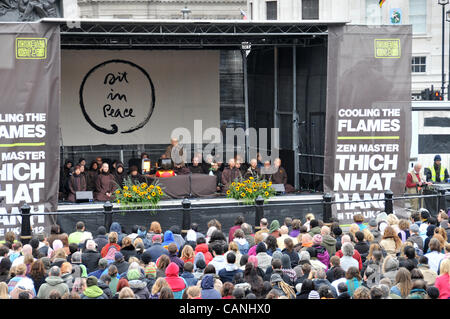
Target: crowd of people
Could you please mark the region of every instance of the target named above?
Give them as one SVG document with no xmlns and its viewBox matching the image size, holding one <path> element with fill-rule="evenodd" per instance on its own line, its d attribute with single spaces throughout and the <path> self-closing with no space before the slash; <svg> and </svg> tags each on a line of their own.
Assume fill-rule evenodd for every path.
<svg viewBox="0 0 450 319">
<path fill-rule="evenodd" d="M 177 225 L 163 231 L 157 220 L 146 226 L 135 225 L 127 231 L 114 221 L 108 230 L 101 225 L 94 234 L 88 231 L 82 221 L 77 222 L 73 233 L 62 233 L 59 225 L 52 225 L 50 235 L 36 233 L 28 243 L 23 243 L 12 233 L 7 233 L 0 247 L 0 299 L 268 299 L 448 299 L 450 295 L 450 230 L 447 213 L 442 211 L 435 217 L 423 209 L 406 219 L 382 212 L 375 217 L 366 221 L 362 215 L 354 215 L 354 223 L 344 230 L 337 221 L 327 224 L 308 213 L 304 220 L 286 217 L 284 221 L 261 219 L 259 227 L 253 227 L 240 215 L 232 228 L 225 230 L 217 219 L 208 221 L 206 234 L 199 232 L 199 225 L 193 223 L 185 235 Z"/>
<path fill-rule="evenodd" d="M 251 177 L 270 181 L 274 184 L 283 184 L 286 192 L 292 192 L 296 190 L 288 182 L 288 174 L 281 164 L 281 159 L 275 158 L 272 164 L 269 160 L 263 161 L 260 155 L 246 163 L 240 155 L 228 159 L 227 164 L 209 155 L 204 162 L 201 153 L 195 153 L 189 164 L 184 161 L 179 162 L 171 154 L 179 152 L 183 154 L 183 148 L 179 147 L 177 138 L 172 140 L 165 153 L 160 156 L 160 160 L 169 158 L 172 162 L 172 168 L 164 174 L 158 174 L 163 171 L 161 165 L 155 165 L 152 171 L 143 174 L 141 164 L 143 159 L 149 159 L 148 153 L 142 153 L 140 159 L 130 159 L 127 169 L 121 161 L 105 159 L 99 156 L 88 165 L 85 158 L 80 158 L 76 164 L 71 160 L 67 159 L 60 171 L 59 199 L 72 202 L 76 202 L 76 192 L 91 191 L 95 200 L 103 202 L 114 200 L 114 191 L 126 181 L 129 177 L 133 183 L 145 183 L 150 184 L 156 177 L 171 177 L 176 175 L 197 174 L 207 174 L 216 176 L 216 192 L 224 194 L 231 183 L 237 179 L 247 179 Z"/>
</svg>

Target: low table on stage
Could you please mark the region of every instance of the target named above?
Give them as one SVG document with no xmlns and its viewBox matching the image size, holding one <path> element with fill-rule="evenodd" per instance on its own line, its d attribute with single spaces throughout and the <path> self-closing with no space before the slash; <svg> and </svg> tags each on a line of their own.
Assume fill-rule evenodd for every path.
<svg viewBox="0 0 450 319">
<path fill-rule="evenodd" d="M 172 198 L 183 198 L 189 196 L 190 194 L 195 197 L 213 196 L 216 191 L 216 185 L 217 181 L 216 176 L 212 176 L 204 174 L 193 174 L 189 175 L 179 175 L 171 177 L 163 178 L 155 178 L 168 196 Z"/>
</svg>

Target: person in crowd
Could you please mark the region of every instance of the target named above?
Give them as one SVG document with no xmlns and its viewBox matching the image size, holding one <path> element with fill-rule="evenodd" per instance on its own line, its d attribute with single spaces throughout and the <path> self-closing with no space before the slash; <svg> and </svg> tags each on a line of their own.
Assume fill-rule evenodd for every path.
<svg viewBox="0 0 450 319">
<path fill-rule="evenodd" d="M 61 272 L 59 267 L 54 266 L 50 269 L 48 277 L 45 279 L 45 283 L 41 285 L 37 295 L 37 299 L 48 299 L 52 291 L 55 290 L 59 292 L 61 296 L 70 291 L 67 285 L 61 277 Z"/>
<path fill-rule="evenodd" d="M 236 230 L 241 229 L 242 224 L 246 221 L 245 220 L 244 216 L 240 215 L 235 219 L 234 226 L 230 228 L 230 230 L 228 236 L 228 242 L 229 242 L 233 241 L 234 237 L 234 234 Z"/>
<path fill-rule="evenodd" d="M 223 284 L 228 283 L 226 282 L 232 283 L 232 282 L 234 278 L 237 273 L 243 273 L 243 272 L 238 266 L 236 263 L 236 255 L 232 252 L 228 254 L 227 253 L 226 261 L 227 259 L 227 263 L 224 268 L 219 271 L 218 274 Z"/>
<path fill-rule="evenodd" d="M 445 168 L 442 164 L 442 160 L 440 155 L 436 155 L 434 158 L 434 161 L 432 166 L 428 167 L 425 171 L 426 178 L 427 182 L 438 183 L 446 183 L 449 178 L 449 174 L 447 168 Z"/>
<path fill-rule="evenodd" d="M 422 171 L 422 163 L 416 163 L 411 171 L 407 173 L 406 188 L 406 193 L 408 194 L 417 195 L 421 193 L 421 189 L 425 186 L 433 184 L 431 182 L 427 182 L 427 180 Z M 419 210 L 419 198 L 410 199 L 411 207 L 415 211 Z"/>
<path fill-rule="evenodd" d="M 189 262 L 185 262 L 183 268 L 183 273 L 179 276 L 184 279 L 188 287 L 192 286 L 196 286 L 198 282 L 198 279 L 195 277 L 194 272 L 194 265 L 193 263 L 188 261 Z"/>
<path fill-rule="evenodd" d="M 162 157 L 163 158 L 171 159 L 174 163 L 178 163 L 184 160 L 184 151 L 183 147 L 179 144 L 179 142 L 177 138 L 173 137 L 172 139 L 171 137 L 171 144 L 167 147 L 165 152 Z"/>
<path fill-rule="evenodd" d="M 201 282 L 201 298 L 204 299 L 222 299 L 222 297 L 219 291 L 214 288 L 214 278 L 212 274 L 208 274 L 203 277 L 203 278 Z"/>
<path fill-rule="evenodd" d="M 357 231 L 355 234 L 355 242 L 354 249 L 357 250 L 361 257 L 362 262 L 364 263 L 369 252 L 370 247 L 369 244 L 365 239 L 364 233 L 361 231 Z"/>
<path fill-rule="evenodd" d="M 439 271 L 440 275 L 436 278 L 435 285 L 436 288 L 439 289 L 439 299 L 449 299 L 450 297 L 450 258 L 447 257 L 441 262 Z"/>
<path fill-rule="evenodd" d="M 428 262 L 430 269 L 438 273 L 439 269 L 439 264 L 444 257 L 444 253 L 443 255 L 442 250 L 441 244 L 437 238 L 432 238 L 430 241 L 429 248 L 429 252 L 424 256 L 428 258 Z"/>
<path fill-rule="evenodd" d="M 111 173 L 108 163 L 103 163 L 101 167 L 100 171 L 97 177 L 95 186 L 97 191 L 94 193 L 96 201 L 102 201 L 100 202 L 110 201 L 114 200 L 114 192 L 116 188 L 116 183 L 114 177 Z"/>
<path fill-rule="evenodd" d="M 396 275 L 394 286 L 391 287 L 391 294 L 394 294 L 404 299 L 406 299 L 410 293 L 412 288 L 411 273 L 406 268 L 402 267 L 400 267 Z"/>
<path fill-rule="evenodd" d="M 361 287 L 362 283 L 362 279 L 358 268 L 351 266 L 346 272 L 346 277 L 347 281 L 346 282 L 348 288 L 348 292 L 350 296 L 353 296 L 357 288 Z"/>
<path fill-rule="evenodd" d="M 98 285 L 98 280 L 95 276 L 91 276 L 86 279 L 86 288 L 83 292 L 81 298 L 82 299 L 108 299 L 108 297 Z"/>
<path fill-rule="evenodd" d="M 392 226 L 387 226 L 384 231 L 383 237 L 381 241 L 380 242 L 381 247 L 389 254 L 393 256 L 396 256 L 400 251 L 402 243 L 395 230 Z M 394 214 L 389 215 L 390 216 Z"/>
<path fill-rule="evenodd" d="M 192 174 L 204 174 L 204 171 L 202 165 L 200 164 L 201 160 L 201 157 L 194 156 L 192 160 L 192 165 L 189 166 L 189 169 Z"/>
<path fill-rule="evenodd" d="M 132 240 L 129 236 L 125 236 L 122 241 L 122 245 L 120 249 L 120 251 L 123 255 L 126 262 L 127 261 L 128 262 L 131 257 L 135 257 L 137 256 L 137 252 L 132 242 Z"/>
<path fill-rule="evenodd" d="M 234 234 L 232 242 L 236 243 L 238 250 L 241 255 L 244 255 L 248 253 L 250 245 L 242 229 L 237 229 L 234 233 Z"/>
</svg>

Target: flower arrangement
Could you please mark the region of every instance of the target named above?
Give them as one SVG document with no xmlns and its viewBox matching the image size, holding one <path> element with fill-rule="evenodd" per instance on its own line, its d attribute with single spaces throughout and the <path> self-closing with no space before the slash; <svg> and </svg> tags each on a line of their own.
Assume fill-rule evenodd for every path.
<svg viewBox="0 0 450 319">
<path fill-rule="evenodd" d="M 265 201 L 269 198 L 275 195 L 276 191 L 272 186 L 272 182 L 264 180 L 256 179 L 254 177 L 250 177 L 245 180 L 236 180 L 230 184 L 230 186 L 226 193 L 226 197 L 235 199 L 240 200 L 249 205 L 254 204 L 255 200 L 260 195 Z"/>
<path fill-rule="evenodd" d="M 148 208 L 149 206 L 153 209 L 158 208 L 158 204 L 161 199 L 165 194 L 160 186 L 159 186 L 157 181 L 149 185 L 146 183 L 135 183 L 129 178 L 124 181 L 123 187 L 119 186 L 115 193 L 116 202 L 119 204 L 121 209 L 131 209 Z"/>
</svg>

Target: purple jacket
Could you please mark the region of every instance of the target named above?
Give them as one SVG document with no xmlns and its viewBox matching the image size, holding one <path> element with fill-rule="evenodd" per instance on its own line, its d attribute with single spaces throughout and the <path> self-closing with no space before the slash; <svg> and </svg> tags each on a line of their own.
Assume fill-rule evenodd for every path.
<svg viewBox="0 0 450 319">
<path fill-rule="evenodd" d="M 169 257 L 170 261 L 175 263 L 179 268 L 179 274 L 183 273 L 184 269 L 184 261 L 179 258 L 176 254 L 170 254 Z"/>
<path fill-rule="evenodd" d="M 328 270 L 330 257 L 326 248 L 320 245 L 313 245 L 312 248 L 313 246 L 316 250 L 317 254 L 317 259 L 327 266 L 327 269 L 325 270 Z"/>
</svg>

